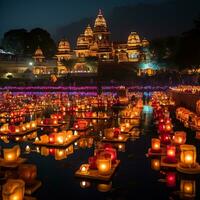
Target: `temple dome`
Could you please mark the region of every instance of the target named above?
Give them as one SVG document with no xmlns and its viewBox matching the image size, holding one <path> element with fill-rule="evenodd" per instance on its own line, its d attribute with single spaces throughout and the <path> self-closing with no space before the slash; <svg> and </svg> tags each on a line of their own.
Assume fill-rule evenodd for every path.
<svg viewBox="0 0 200 200">
<path fill-rule="evenodd" d="M 58 52 L 69 52 L 70 50 L 70 45 L 68 41 L 66 40 L 61 40 L 59 43 L 58 48 Z"/>
<path fill-rule="evenodd" d="M 43 52 L 42 51 L 40 47 L 38 47 L 35 52 L 34 55 L 34 57 L 39 57 L 37 58 L 41 57 L 39 58 L 44 58 Z"/>
<path fill-rule="evenodd" d="M 149 41 L 147 39 L 143 39 L 142 42 L 142 46 L 145 47 L 149 46 Z"/>
<path fill-rule="evenodd" d="M 102 14 L 101 10 L 99 10 L 99 13 L 95 21 L 94 27 L 100 26 L 107 27 L 106 21 Z"/>
<path fill-rule="evenodd" d="M 128 46 L 140 46 L 141 45 L 141 41 L 139 35 L 135 32 L 131 32 L 131 33 L 128 38 Z"/>
<path fill-rule="evenodd" d="M 77 46 L 82 46 L 90 44 L 89 43 L 89 41 L 87 37 L 86 38 L 84 34 L 82 34 L 78 37 L 77 42 Z"/>
<path fill-rule="evenodd" d="M 93 34 L 93 31 L 90 25 L 88 25 L 85 30 L 84 35 L 88 37 L 89 36 L 91 36 L 92 38 Z"/>
</svg>

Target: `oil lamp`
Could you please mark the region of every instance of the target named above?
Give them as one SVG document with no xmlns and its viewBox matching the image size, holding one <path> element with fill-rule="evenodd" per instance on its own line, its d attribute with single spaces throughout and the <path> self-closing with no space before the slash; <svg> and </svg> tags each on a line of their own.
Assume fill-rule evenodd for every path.
<svg viewBox="0 0 200 200">
<path fill-rule="evenodd" d="M 25 151 L 28 153 L 30 153 L 31 149 L 29 145 L 28 144 L 25 148 Z"/>
<path fill-rule="evenodd" d="M 160 144 L 160 139 L 154 138 L 152 138 L 151 143 L 151 151 L 154 152 L 160 152 L 161 151 Z"/>
<path fill-rule="evenodd" d="M 174 144 L 179 145 L 181 145 L 185 144 L 186 140 L 186 133 L 183 131 L 176 131 L 173 137 L 173 140 Z"/>
<path fill-rule="evenodd" d="M 8 179 L 8 181 L 3 186 L 2 197 L 3 195 L 3 200 L 22 200 L 24 199 L 25 185 L 24 181 L 20 179 Z"/>
<path fill-rule="evenodd" d="M 49 136 L 45 134 L 45 135 L 40 136 L 40 139 L 41 143 L 47 144 L 48 142 L 49 144 Z"/>
<path fill-rule="evenodd" d="M 17 150 L 13 148 L 9 149 L 3 149 L 4 159 L 6 162 L 15 162 L 18 158 L 17 154 Z"/>
<path fill-rule="evenodd" d="M 57 133 L 55 137 L 55 142 L 58 144 L 64 144 L 66 139 L 66 138 L 63 133 Z"/>
<path fill-rule="evenodd" d="M 107 175 L 110 174 L 111 170 L 111 158 L 110 154 L 107 154 L 107 156 L 103 155 L 99 155 L 97 158 L 97 167 L 99 174 L 103 175 Z"/>
<path fill-rule="evenodd" d="M 88 174 L 89 172 L 89 164 L 83 164 L 80 166 L 80 170 L 81 174 Z"/>
<path fill-rule="evenodd" d="M 37 123 L 34 121 L 33 120 L 30 124 L 32 129 L 36 128 L 37 127 Z"/>
<path fill-rule="evenodd" d="M 37 143 L 39 142 L 39 138 L 37 136 L 35 139 L 36 144 Z"/>
<path fill-rule="evenodd" d="M 55 133 L 53 133 L 49 135 L 49 142 L 50 144 L 54 144 L 55 142 Z"/>
<path fill-rule="evenodd" d="M 122 141 L 124 139 L 124 135 L 120 134 L 119 136 L 118 134 L 118 140 Z"/>
<path fill-rule="evenodd" d="M 176 147 L 172 145 L 168 145 L 167 148 L 167 150 L 166 155 L 167 153 L 165 160 L 166 163 L 176 163 L 177 162 L 176 157 Z"/>
<path fill-rule="evenodd" d="M 180 146 L 181 152 L 181 157 L 180 155 L 181 162 L 181 166 L 188 168 L 190 168 L 195 167 L 197 163 L 196 162 L 196 147 L 192 145 L 182 145 Z"/>
</svg>

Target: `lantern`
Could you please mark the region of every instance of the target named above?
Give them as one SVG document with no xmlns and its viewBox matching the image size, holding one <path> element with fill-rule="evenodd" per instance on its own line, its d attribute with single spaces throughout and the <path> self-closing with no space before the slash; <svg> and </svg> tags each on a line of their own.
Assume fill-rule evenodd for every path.
<svg viewBox="0 0 200 200">
<path fill-rule="evenodd" d="M 19 155 L 18 149 L 15 147 L 8 149 L 3 149 L 4 156 L 4 160 L 7 162 L 14 162 L 18 159 Z"/>
<path fill-rule="evenodd" d="M 58 133 L 55 135 L 55 142 L 58 144 L 64 144 L 66 139 L 66 138 L 62 132 Z"/>
<path fill-rule="evenodd" d="M 196 196 L 196 182 L 193 180 L 181 180 L 180 186 L 180 190 L 183 197 L 190 198 L 192 198 Z"/>
<path fill-rule="evenodd" d="M 33 120 L 30 124 L 32 129 L 36 128 L 37 127 L 37 123 L 34 121 Z"/>
<path fill-rule="evenodd" d="M 171 123 L 167 123 L 166 125 L 165 123 L 165 131 L 167 132 L 171 132 L 172 130 L 172 124 Z"/>
<path fill-rule="evenodd" d="M 118 134 L 118 140 L 120 140 L 120 141 L 124 140 L 124 135 L 120 134 L 119 136 Z"/>
<path fill-rule="evenodd" d="M 181 166 L 186 167 L 194 167 L 196 164 L 196 147 L 193 145 L 182 145 L 180 146 L 181 152 L 181 157 L 180 155 L 181 162 Z"/>
<path fill-rule="evenodd" d="M 34 181 L 37 175 L 37 169 L 36 165 L 30 164 L 23 164 L 19 166 L 18 172 L 19 174 L 19 178 L 23 180 L 27 183 L 30 183 Z"/>
<path fill-rule="evenodd" d="M 177 145 L 181 145 L 185 144 L 186 140 L 186 133 L 182 131 L 176 131 L 173 138 L 173 142 Z"/>
<path fill-rule="evenodd" d="M 111 170 L 111 157 L 109 153 L 108 155 L 110 156 L 102 156 L 104 155 L 98 156 L 97 161 L 97 167 L 99 174 L 103 175 L 107 175 L 110 174 Z"/>
<path fill-rule="evenodd" d="M 88 174 L 89 170 L 89 164 L 82 164 L 80 168 L 81 175 L 82 174 Z"/>
<path fill-rule="evenodd" d="M 160 140 L 156 138 L 152 138 L 151 143 L 151 150 L 154 152 L 160 152 L 161 148 L 160 150 Z"/>
<path fill-rule="evenodd" d="M 29 145 L 28 144 L 25 148 L 25 151 L 28 153 L 30 153 L 31 149 Z"/>
<path fill-rule="evenodd" d="M 40 136 L 40 139 L 41 143 L 48 144 L 49 142 L 49 136 L 45 134 L 45 135 Z"/>
<path fill-rule="evenodd" d="M 177 162 L 176 157 L 176 147 L 171 145 L 169 145 L 168 144 L 167 149 L 166 155 L 167 154 L 165 161 L 168 163 L 176 163 Z"/>
<path fill-rule="evenodd" d="M 8 179 L 8 180 L 4 186 L 3 184 L 3 190 L 2 192 L 3 200 L 22 200 L 24 199 L 25 185 L 24 181 L 19 179 Z"/>
</svg>

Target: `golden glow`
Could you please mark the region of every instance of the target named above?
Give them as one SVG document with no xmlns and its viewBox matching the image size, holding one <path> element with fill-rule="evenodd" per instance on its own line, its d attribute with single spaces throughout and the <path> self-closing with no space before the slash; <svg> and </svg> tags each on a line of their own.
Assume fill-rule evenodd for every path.
<svg viewBox="0 0 200 200">
<path fill-rule="evenodd" d="M 105 159 L 101 158 L 103 159 L 98 158 L 97 161 L 97 166 L 98 170 L 101 175 L 105 175 L 110 174 L 111 168 L 111 159 Z"/>
</svg>

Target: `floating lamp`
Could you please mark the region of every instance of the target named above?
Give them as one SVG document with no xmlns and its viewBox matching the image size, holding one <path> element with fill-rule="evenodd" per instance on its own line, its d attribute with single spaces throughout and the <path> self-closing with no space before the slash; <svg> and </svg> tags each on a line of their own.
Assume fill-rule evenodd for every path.
<svg viewBox="0 0 200 200">
<path fill-rule="evenodd" d="M 167 153 L 165 160 L 164 158 L 164 162 L 169 163 L 176 163 L 177 162 L 176 155 L 176 147 L 172 145 L 168 145 L 167 148 L 167 150 L 166 155 Z"/>
<path fill-rule="evenodd" d="M 30 153 L 31 149 L 29 145 L 28 144 L 25 148 L 25 151 L 28 153 Z"/>
<path fill-rule="evenodd" d="M 160 143 L 160 139 L 154 138 L 152 138 L 151 143 L 151 151 L 154 152 L 161 152 Z"/>
<path fill-rule="evenodd" d="M 104 155 L 106 154 L 102 155 L 99 155 L 97 159 L 97 167 L 99 174 L 103 175 L 107 175 L 111 173 L 111 155 L 109 154 Z"/>
<path fill-rule="evenodd" d="M 83 164 L 80 166 L 80 170 L 81 174 L 85 174 L 85 175 L 89 173 L 89 169 L 90 165 L 88 164 Z"/>
<path fill-rule="evenodd" d="M 181 145 L 185 144 L 186 140 L 186 133 L 183 131 L 176 131 L 173 137 L 173 141 L 175 145 Z"/>
<path fill-rule="evenodd" d="M 190 174 L 196 174 L 200 173 L 200 167 L 198 163 L 196 161 L 196 147 L 193 145 L 181 145 L 180 147 L 181 151 L 180 158 L 180 162 L 178 163 L 177 170 L 183 173 Z"/>
</svg>

